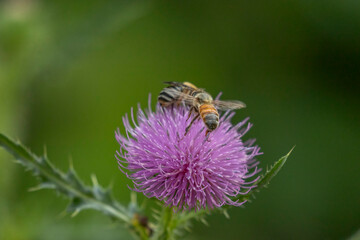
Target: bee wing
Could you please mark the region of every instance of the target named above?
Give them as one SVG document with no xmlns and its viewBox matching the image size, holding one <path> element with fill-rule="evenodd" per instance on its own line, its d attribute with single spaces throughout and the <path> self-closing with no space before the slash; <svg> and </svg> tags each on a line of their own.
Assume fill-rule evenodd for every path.
<svg viewBox="0 0 360 240">
<path fill-rule="evenodd" d="M 175 99 L 181 102 L 183 102 L 187 105 L 188 105 L 192 106 L 195 99 L 193 96 L 182 92 L 177 89 L 173 88 L 169 88 L 165 91 L 173 96 L 174 96 Z"/>
<path fill-rule="evenodd" d="M 211 103 L 213 103 L 217 109 L 222 111 L 231 110 L 239 109 L 247 107 L 246 106 L 246 104 L 240 101 L 235 100 L 227 101 L 215 100 Z"/>
</svg>

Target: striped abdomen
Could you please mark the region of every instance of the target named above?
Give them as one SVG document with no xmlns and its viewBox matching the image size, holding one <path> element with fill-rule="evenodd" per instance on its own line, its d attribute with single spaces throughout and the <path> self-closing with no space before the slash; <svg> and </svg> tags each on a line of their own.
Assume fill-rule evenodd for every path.
<svg viewBox="0 0 360 240">
<path fill-rule="evenodd" d="M 163 89 L 160 93 L 158 97 L 158 100 L 161 105 L 161 106 L 165 107 L 170 106 L 170 105 L 175 103 L 180 104 L 180 103 L 182 100 L 180 94 L 181 93 L 188 94 L 192 94 L 194 91 L 188 88 L 184 87 L 180 85 L 173 85 L 175 86 L 170 86 Z M 186 83 L 185 86 L 191 86 Z"/>
<path fill-rule="evenodd" d="M 159 93 L 158 100 L 161 105 L 161 106 L 166 107 L 178 101 L 179 96 L 175 93 L 183 91 L 181 86 L 170 86 L 165 88 Z"/>
<path fill-rule="evenodd" d="M 208 131 L 212 131 L 216 129 L 219 123 L 219 115 L 217 110 L 214 106 L 213 104 L 202 104 L 201 106 L 200 104 L 199 111 L 200 115 L 204 122 L 208 130 Z"/>
</svg>

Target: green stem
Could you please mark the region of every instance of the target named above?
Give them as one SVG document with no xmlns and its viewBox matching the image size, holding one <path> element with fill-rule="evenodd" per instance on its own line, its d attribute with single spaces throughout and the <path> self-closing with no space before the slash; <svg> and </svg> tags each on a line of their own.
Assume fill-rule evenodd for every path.
<svg viewBox="0 0 360 240">
<path fill-rule="evenodd" d="M 155 240 L 175 240 L 174 231 L 177 226 L 176 221 L 176 213 L 174 213 L 172 208 L 168 207 L 164 207 L 161 213 L 160 218 L 158 222 L 156 232 L 152 239 Z"/>
<path fill-rule="evenodd" d="M 166 238 L 164 239 L 171 239 L 175 236 L 173 236 L 173 231 L 176 226 L 175 227 L 173 223 L 172 225 L 174 214 L 174 213 L 172 209 L 168 207 L 167 206 L 164 210 L 164 224 L 165 234 Z"/>
</svg>

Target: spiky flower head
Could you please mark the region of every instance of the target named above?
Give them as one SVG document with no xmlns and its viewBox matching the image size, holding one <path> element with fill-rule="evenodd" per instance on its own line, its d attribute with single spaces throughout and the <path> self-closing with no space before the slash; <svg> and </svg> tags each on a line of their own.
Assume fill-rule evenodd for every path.
<svg viewBox="0 0 360 240">
<path fill-rule="evenodd" d="M 123 136 L 118 129 L 115 133 L 116 139 L 120 145 L 120 150 L 116 154 L 120 170 L 134 182 L 132 189 L 139 192 L 150 198 L 154 197 L 163 202 L 167 205 L 179 209 L 210 209 L 224 205 L 240 206 L 244 203 L 232 200 L 239 194 L 245 194 L 254 187 L 253 183 L 257 180 L 256 174 L 261 170 L 257 168 L 258 162 L 254 157 L 260 154 L 258 146 L 252 146 L 254 141 L 243 142 L 241 138 L 251 127 L 247 119 L 235 125 L 231 124 L 230 120 L 234 116 L 234 112 L 226 112 L 220 118 L 220 123 L 217 129 L 210 133 L 207 139 L 205 135 L 205 127 L 202 120 L 196 121 L 185 137 L 185 130 L 191 119 L 187 120 L 188 116 L 188 108 L 184 106 L 169 108 L 163 108 L 157 104 L 155 113 L 151 109 L 149 96 L 149 107 L 145 112 L 138 106 L 136 120 L 132 108 L 131 113 L 132 127 L 128 115 L 122 118 L 126 132 Z"/>
</svg>

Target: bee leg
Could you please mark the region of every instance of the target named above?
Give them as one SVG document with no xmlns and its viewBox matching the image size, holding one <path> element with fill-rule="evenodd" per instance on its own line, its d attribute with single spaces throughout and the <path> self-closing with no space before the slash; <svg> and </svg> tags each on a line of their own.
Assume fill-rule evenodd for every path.
<svg viewBox="0 0 360 240">
<path fill-rule="evenodd" d="M 200 116 L 200 114 L 199 114 L 195 116 L 190 123 L 186 128 L 185 133 L 186 136 L 187 134 L 190 129 L 190 128 L 196 119 L 197 120 Z"/>
<path fill-rule="evenodd" d="M 210 142 L 209 139 L 209 135 L 210 131 L 208 130 L 206 130 L 205 137 L 206 141 Z"/>
<path fill-rule="evenodd" d="M 194 107 L 191 107 L 187 118 L 186 121 L 188 121 L 194 109 Z"/>
</svg>

